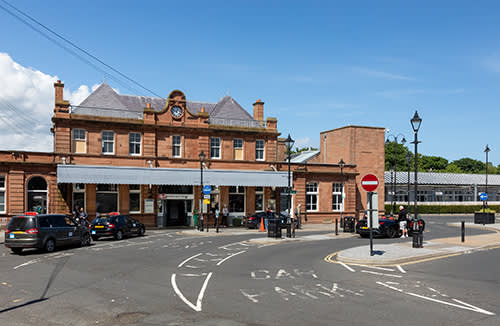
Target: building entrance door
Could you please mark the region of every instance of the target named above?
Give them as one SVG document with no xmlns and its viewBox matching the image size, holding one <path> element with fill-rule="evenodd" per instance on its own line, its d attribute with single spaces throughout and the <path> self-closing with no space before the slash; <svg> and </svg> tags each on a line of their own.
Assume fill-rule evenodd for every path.
<svg viewBox="0 0 500 326">
<path fill-rule="evenodd" d="M 184 200 L 166 200 L 166 211 L 165 209 L 166 217 L 166 226 L 181 226 L 188 225 L 186 201 Z"/>
</svg>

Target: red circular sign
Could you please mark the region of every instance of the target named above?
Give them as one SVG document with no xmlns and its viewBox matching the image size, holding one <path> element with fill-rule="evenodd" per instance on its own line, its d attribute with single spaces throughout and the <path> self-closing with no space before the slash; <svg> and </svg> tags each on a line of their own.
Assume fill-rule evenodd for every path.
<svg viewBox="0 0 500 326">
<path fill-rule="evenodd" d="M 375 175 L 371 174 L 366 174 L 361 180 L 361 185 L 364 190 L 370 192 L 374 191 L 378 186 L 379 184 L 378 178 Z"/>
</svg>

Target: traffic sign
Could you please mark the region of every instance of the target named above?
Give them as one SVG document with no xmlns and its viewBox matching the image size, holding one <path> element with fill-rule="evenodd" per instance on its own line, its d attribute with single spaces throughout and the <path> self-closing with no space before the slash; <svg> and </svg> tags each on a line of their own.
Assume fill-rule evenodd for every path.
<svg viewBox="0 0 500 326">
<path fill-rule="evenodd" d="M 210 199 L 211 195 L 210 197 L 210 194 L 206 195 L 206 194 L 202 197 L 205 199 Z"/>
<path fill-rule="evenodd" d="M 203 200 L 204 204 L 210 204 L 210 199 L 205 199 Z"/>
<path fill-rule="evenodd" d="M 371 174 L 366 174 L 361 180 L 361 185 L 364 190 L 369 192 L 373 192 L 378 186 L 379 182 L 377 177 L 375 175 Z"/>
<path fill-rule="evenodd" d="M 481 201 L 485 201 L 489 198 L 488 197 L 487 193 L 483 193 L 485 192 L 481 193 L 480 194 L 479 196 Z"/>
<path fill-rule="evenodd" d="M 203 188 L 203 194 L 207 195 L 210 194 L 212 189 L 210 185 L 205 185 Z"/>
</svg>

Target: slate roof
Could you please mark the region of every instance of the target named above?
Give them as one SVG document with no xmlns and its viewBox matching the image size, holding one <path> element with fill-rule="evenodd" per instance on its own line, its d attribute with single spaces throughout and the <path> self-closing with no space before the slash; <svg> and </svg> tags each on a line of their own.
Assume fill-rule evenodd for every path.
<svg viewBox="0 0 500 326">
<path fill-rule="evenodd" d="M 486 176 L 483 174 L 469 174 L 447 173 L 425 172 L 419 172 L 417 176 L 418 180 L 418 184 L 435 185 L 484 185 Z M 407 184 L 408 180 L 408 172 L 396 172 L 396 184 Z M 488 185 L 500 185 L 500 175 L 492 175 L 488 174 Z M 385 171 L 385 180 L 386 184 L 391 182 L 391 171 Z M 414 172 L 410 172 L 410 184 L 414 184 Z"/>
<path fill-rule="evenodd" d="M 112 117 L 138 119 L 143 119 L 143 110 L 150 102 L 152 107 L 156 112 L 160 112 L 165 108 L 166 102 L 166 98 L 160 98 L 119 94 L 115 91 L 107 84 L 103 83 L 78 106 L 72 106 L 72 113 L 77 114 L 107 117 Z M 206 110 L 209 115 L 209 124 L 218 124 L 236 126 L 263 128 L 266 127 L 261 122 L 256 120 L 230 96 L 225 96 L 216 103 L 186 101 L 187 108 L 192 113 L 197 115 L 203 106 Z"/>
<path fill-rule="evenodd" d="M 292 163 L 304 163 L 308 161 L 318 155 L 321 152 L 318 150 L 314 150 L 316 151 L 310 151 L 302 152 L 299 154 L 292 157 L 290 161 Z"/>
</svg>

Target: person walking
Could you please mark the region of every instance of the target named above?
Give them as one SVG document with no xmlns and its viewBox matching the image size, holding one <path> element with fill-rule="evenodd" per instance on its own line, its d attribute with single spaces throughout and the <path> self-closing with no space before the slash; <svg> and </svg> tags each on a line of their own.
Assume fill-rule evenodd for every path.
<svg viewBox="0 0 500 326">
<path fill-rule="evenodd" d="M 299 203 L 295 209 L 294 214 L 297 221 L 297 229 L 301 229 L 301 204 Z"/>
<path fill-rule="evenodd" d="M 192 214 L 193 216 L 193 220 L 194 226 L 198 231 L 199 229 L 199 220 L 198 222 L 199 217 L 198 210 L 196 209 L 194 209 Z"/>
<path fill-rule="evenodd" d="M 88 219 L 88 216 L 86 212 L 85 212 L 83 207 L 81 207 L 80 210 L 79 215 L 80 223 L 86 226 L 87 227 L 91 226 L 90 225 L 87 219 Z"/>
<path fill-rule="evenodd" d="M 274 215 L 272 210 L 271 207 L 268 207 L 266 214 L 264 218 L 264 221 L 265 229 L 268 230 L 268 226 L 269 220 L 270 219 L 274 218 Z"/>
<path fill-rule="evenodd" d="M 223 215 L 222 224 L 225 226 L 223 227 L 227 227 L 229 222 L 229 211 L 226 204 L 224 204 L 222 211 L 222 217 Z"/>
<path fill-rule="evenodd" d="M 398 220 L 400 228 L 400 229 L 402 232 L 402 237 L 408 238 L 407 221 L 407 213 L 406 209 L 403 206 L 399 206 Z"/>
</svg>

